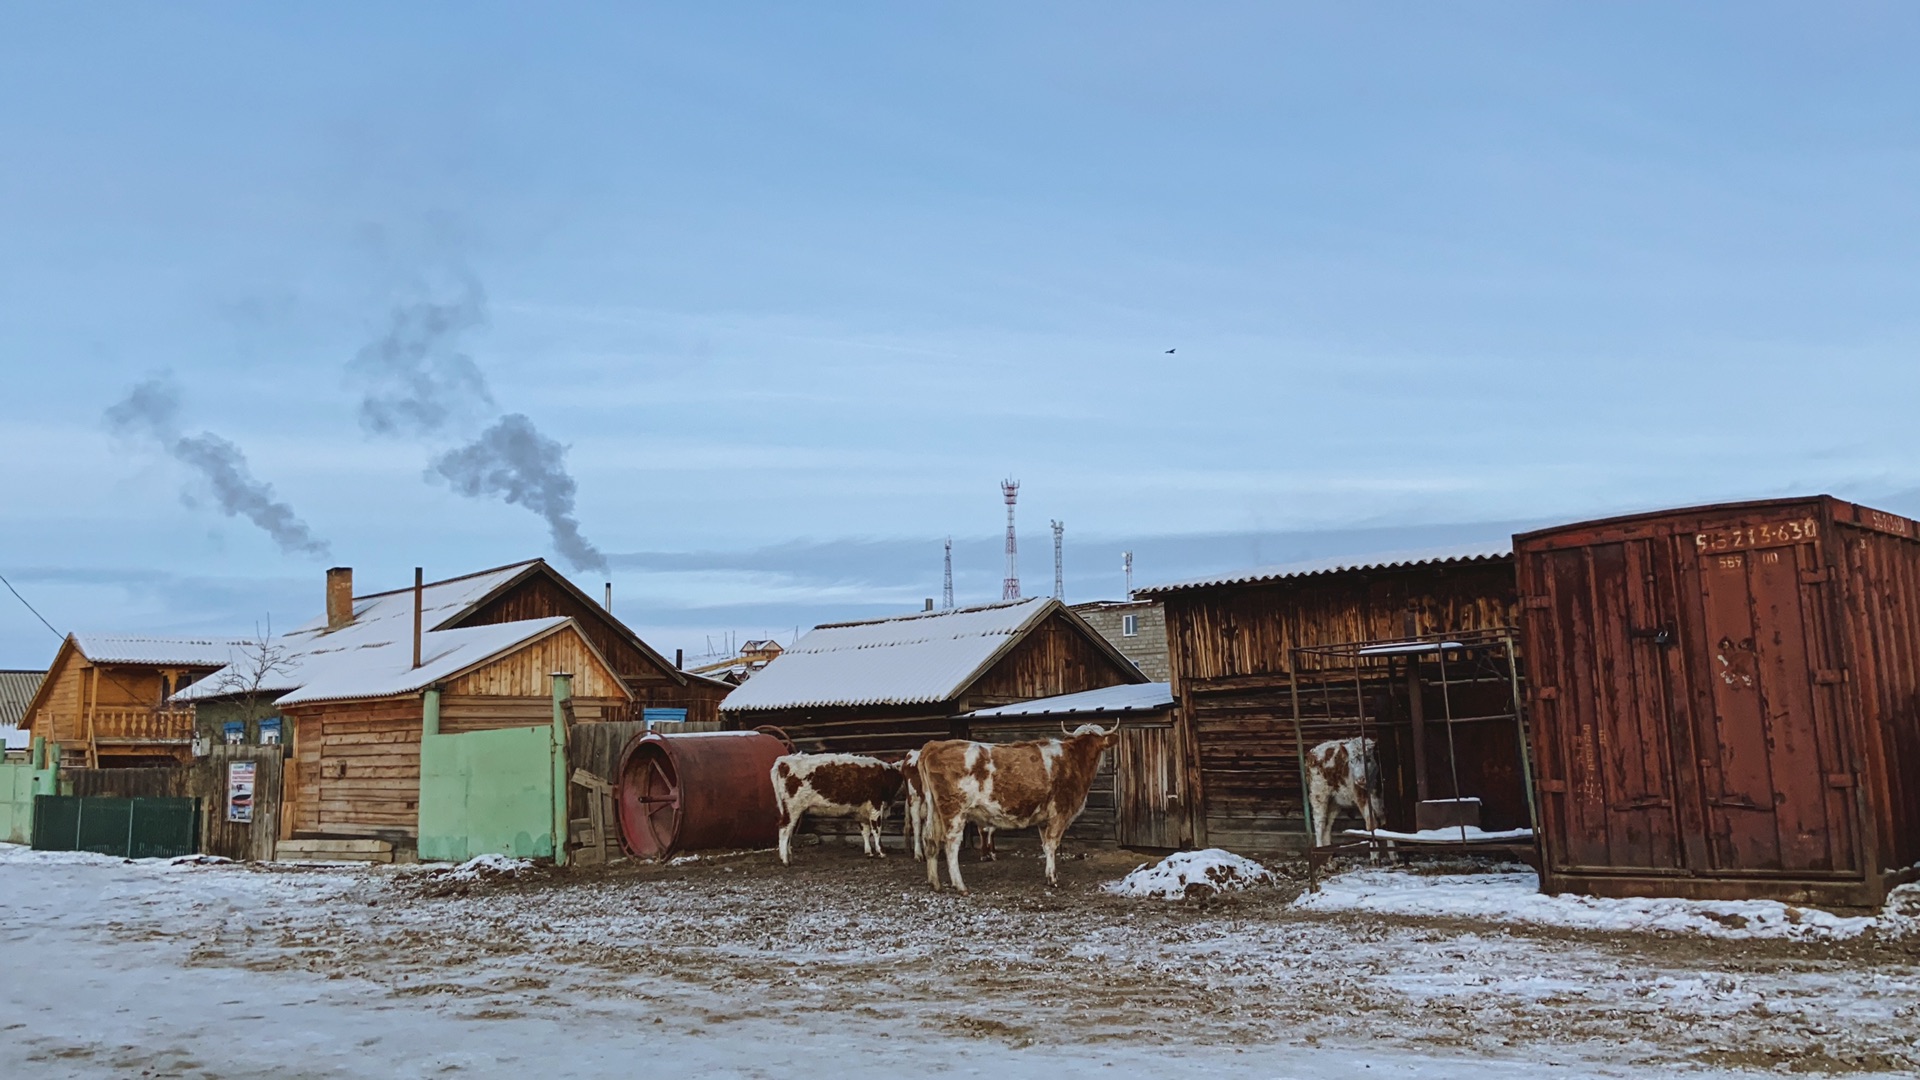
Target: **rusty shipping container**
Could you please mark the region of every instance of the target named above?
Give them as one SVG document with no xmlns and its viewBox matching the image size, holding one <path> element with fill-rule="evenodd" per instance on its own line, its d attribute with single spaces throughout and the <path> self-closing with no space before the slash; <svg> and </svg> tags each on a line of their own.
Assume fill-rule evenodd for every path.
<svg viewBox="0 0 1920 1080">
<path fill-rule="evenodd" d="M 1666 511 L 1552 528 L 1515 537 L 1544 854 L 1545 891 L 1599 895 L 1764 898 L 1835 905 L 1878 905 L 1892 886 L 1913 879 L 1920 856 L 1920 529 L 1907 518 L 1822 496 Z"/>
</svg>

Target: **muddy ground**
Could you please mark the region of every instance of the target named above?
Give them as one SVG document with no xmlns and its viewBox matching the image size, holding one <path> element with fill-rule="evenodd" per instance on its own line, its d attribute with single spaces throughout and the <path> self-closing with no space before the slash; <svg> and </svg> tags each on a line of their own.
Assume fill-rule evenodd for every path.
<svg viewBox="0 0 1920 1080">
<path fill-rule="evenodd" d="M 1343 1046 L 1549 1061 L 1579 1059 L 1642 1067 L 1685 1065 L 1830 1073 L 1903 1072 L 1920 1066 L 1920 966 L 1909 942 L 1872 939 L 1830 944 L 1583 932 L 1295 910 L 1302 868 L 1280 865 L 1283 885 L 1199 902 L 1124 900 L 1098 890 L 1141 862 L 1135 853 L 1091 850 L 1061 863 L 1061 888 L 1047 889 L 1035 854 L 1013 847 L 994 863 L 966 863 L 971 897 L 929 891 L 919 863 L 862 858 L 856 845 L 803 846 L 790 869 L 766 852 L 729 854 L 671 865 L 624 864 L 596 869 L 537 868 L 516 878 L 461 881 L 418 867 L 356 873 L 314 869 L 310 899 L 152 926 L 129 919 L 121 932 L 185 938 L 195 963 L 365 978 L 403 998 L 430 999 L 474 1017 L 509 1017 L 601 999 L 644 1002 L 659 1021 L 687 1025 L 837 1011 L 905 1037 L 923 1029 L 1014 1044 L 1131 1042 Z M 234 870 L 298 883 L 299 869 Z"/>
</svg>

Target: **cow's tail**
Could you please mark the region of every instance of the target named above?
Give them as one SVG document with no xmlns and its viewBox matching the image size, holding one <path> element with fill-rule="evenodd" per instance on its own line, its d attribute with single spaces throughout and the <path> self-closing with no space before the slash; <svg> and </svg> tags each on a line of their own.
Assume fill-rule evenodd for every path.
<svg viewBox="0 0 1920 1080">
<path fill-rule="evenodd" d="M 920 836 L 921 856 L 930 860 L 935 858 L 944 845 L 945 834 L 944 823 L 938 821 L 935 811 L 934 787 L 932 783 L 927 756 L 923 750 L 915 766 L 919 779 L 920 809 Z"/>
</svg>

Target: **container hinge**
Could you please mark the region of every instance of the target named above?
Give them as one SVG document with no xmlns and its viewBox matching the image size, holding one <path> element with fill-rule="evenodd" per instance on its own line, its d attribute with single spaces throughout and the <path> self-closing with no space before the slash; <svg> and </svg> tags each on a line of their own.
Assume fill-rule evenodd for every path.
<svg viewBox="0 0 1920 1080">
<path fill-rule="evenodd" d="M 1830 685 L 1844 683 L 1846 679 L 1845 669 L 1816 669 L 1813 674 L 1815 685 Z"/>
<path fill-rule="evenodd" d="M 1815 570 L 1800 570 L 1799 575 L 1799 582 L 1806 585 L 1827 583 L 1831 577 L 1831 567 L 1823 567 Z"/>
<path fill-rule="evenodd" d="M 1551 597 L 1543 595 L 1523 597 L 1520 605 L 1523 610 L 1546 610 L 1551 608 L 1552 604 Z"/>
<path fill-rule="evenodd" d="M 1826 782 L 1829 787 L 1839 789 L 1849 789 L 1855 786 L 1856 778 L 1852 773 L 1836 773 L 1826 775 Z"/>
<path fill-rule="evenodd" d="M 1541 779 L 1538 786 L 1541 791 L 1549 793 L 1565 793 L 1568 789 L 1567 781 L 1559 779 Z"/>
<path fill-rule="evenodd" d="M 1551 686 L 1541 686 L 1535 688 L 1534 695 L 1537 700 L 1555 700 L 1558 696 L 1558 691 L 1557 687 Z"/>
</svg>

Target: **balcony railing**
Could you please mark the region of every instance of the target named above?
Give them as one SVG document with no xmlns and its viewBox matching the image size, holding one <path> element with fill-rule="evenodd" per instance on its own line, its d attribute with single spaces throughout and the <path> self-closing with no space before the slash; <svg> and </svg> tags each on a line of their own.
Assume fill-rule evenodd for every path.
<svg viewBox="0 0 1920 1080">
<path fill-rule="evenodd" d="M 191 743 L 195 717 L 191 710 L 100 707 L 94 711 L 92 732 L 97 743 Z"/>
</svg>

